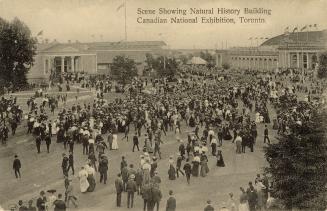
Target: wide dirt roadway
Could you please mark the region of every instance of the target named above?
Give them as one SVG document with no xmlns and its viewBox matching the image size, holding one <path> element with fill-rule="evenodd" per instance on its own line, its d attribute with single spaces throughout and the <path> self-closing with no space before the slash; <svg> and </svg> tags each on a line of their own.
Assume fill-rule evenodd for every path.
<svg viewBox="0 0 327 211">
<path fill-rule="evenodd" d="M 173 189 L 177 203 L 177 210 L 187 210 L 192 211 L 203 210 L 207 200 L 210 199 L 214 207 L 218 209 L 224 204 L 228 202 L 230 192 L 234 193 L 234 199 L 238 205 L 239 199 L 239 187 L 247 188 L 249 180 L 254 182 L 256 174 L 262 172 L 262 168 L 265 164 L 263 150 L 263 136 L 264 124 L 258 124 L 258 136 L 255 151 L 251 153 L 248 147 L 245 154 L 237 155 L 235 152 L 235 145 L 228 141 L 223 142 L 222 150 L 226 167 L 216 167 L 216 159 L 209 153 L 209 167 L 210 171 L 206 177 L 191 177 L 191 185 L 187 185 L 185 177 L 182 176 L 174 181 L 168 180 L 168 161 L 169 155 L 174 155 L 175 160 L 179 145 L 173 132 L 169 131 L 166 136 L 162 135 L 164 144 L 160 145 L 163 159 L 158 161 L 158 172 L 162 180 L 161 189 L 163 196 L 160 206 L 160 210 L 165 210 L 166 202 L 168 198 L 168 191 Z M 10 205 L 15 204 L 21 199 L 25 202 L 32 198 L 36 200 L 41 190 L 57 189 L 57 193 L 64 193 L 64 182 L 61 168 L 62 154 L 65 151 L 63 145 L 56 143 L 56 137 L 52 137 L 52 142 L 49 155 L 46 151 L 46 145 L 42 143 L 41 150 L 41 154 L 37 154 L 34 138 L 27 134 L 26 121 L 19 128 L 17 133 L 14 137 L 10 136 L 7 146 L 0 146 L 0 165 L 1 169 L 0 178 L 0 204 L 3 208 L 8 209 Z M 129 142 L 125 140 L 121 140 L 123 134 L 119 134 L 118 142 L 119 150 L 115 151 L 106 151 L 109 161 L 108 181 L 106 185 L 99 183 L 99 175 L 97 172 L 96 179 L 97 184 L 94 192 L 83 194 L 79 192 L 79 183 L 77 178 L 72 176 L 75 194 L 78 198 L 79 208 L 70 208 L 70 210 L 127 210 L 127 194 L 124 193 L 122 197 L 122 207 L 117 209 L 115 205 L 115 194 L 114 181 L 120 169 L 121 156 L 126 156 L 128 164 L 134 164 L 135 167 L 139 165 L 139 159 L 141 152 L 132 152 L 132 136 L 135 130 L 131 129 Z M 80 168 L 87 161 L 87 156 L 82 154 L 82 146 L 79 144 L 75 144 L 74 152 L 75 168 L 75 175 L 77 175 Z M 18 154 L 22 164 L 21 172 L 22 178 L 17 180 L 12 169 L 12 164 L 15 154 Z M 134 210 L 143 210 L 143 201 L 141 197 L 136 195 L 134 202 Z M 80 100 L 80 104 L 93 101 L 93 93 L 85 93 Z M 183 121 L 181 138 L 186 142 L 187 135 L 192 129 L 187 127 Z M 273 142 L 275 133 L 269 124 L 270 138 Z M 75 99 L 70 98 L 67 103 L 66 108 L 76 102 Z M 144 141 L 144 130 L 140 140 L 140 148 L 142 148 Z M 110 94 L 107 98 L 114 98 L 118 96 Z M 275 117 L 274 112 L 272 110 L 271 120 Z"/>
</svg>

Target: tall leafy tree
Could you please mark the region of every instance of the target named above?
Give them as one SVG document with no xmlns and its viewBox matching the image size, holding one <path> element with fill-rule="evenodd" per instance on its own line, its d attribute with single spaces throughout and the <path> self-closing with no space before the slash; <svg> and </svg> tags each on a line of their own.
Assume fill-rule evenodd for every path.
<svg viewBox="0 0 327 211">
<path fill-rule="evenodd" d="M 34 60 L 33 58 L 35 54 L 37 39 L 32 37 L 31 32 L 27 25 L 21 21 L 17 18 L 15 18 L 10 22 L 0 18 L 0 84 L 4 86 L 12 85 L 14 89 L 25 86 L 27 83 L 26 75 L 33 64 Z"/>
<path fill-rule="evenodd" d="M 159 76 L 166 77 L 174 77 L 177 72 L 178 65 L 175 59 L 176 58 L 171 58 L 160 56 L 162 57 L 158 57 L 156 63 L 155 61 L 156 66 L 156 70 L 157 70 Z"/>
<path fill-rule="evenodd" d="M 200 54 L 200 58 L 205 59 L 203 60 L 207 61 L 207 67 L 210 69 L 214 67 L 215 65 L 215 60 L 214 56 L 207 51 L 201 51 Z"/>
<path fill-rule="evenodd" d="M 275 198 L 280 199 L 287 209 L 326 210 L 326 195 L 327 173 L 327 153 L 326 130 L 327 126 L 326 121 L 327 116 L 326 111 L 315 109 L 312 112 L 311 118 L 301 122 L 301 124 L 295 122 L 289 126 L 292 132 L 290 134 L 281 136 L 278 143 L 272 144 L 265 148 L 265 155 L 269 165 L 265 170 L 270 176 L 273 183 L 272 194 Z"/>
<path fill-rule="evenodd" d="M 319 63 L 318 70 L 317 74 L 318 78 L 326 78 L 327 76 L 327 52 L 323 52 L 325 53 L 321 53 L 319 57 Z"/>
<path fill-rule="evenodd" d="M 113 63 L 111 66 L 111 72 L 114 77 L 118 80 L 124 84 L 125 84 L 131 81 L 133 77 L 137 76 L 137 70 L 136 65 L 134 60 L 129 58 L 125 56 L 117 56 L 113 59 Z"/>
</svg>

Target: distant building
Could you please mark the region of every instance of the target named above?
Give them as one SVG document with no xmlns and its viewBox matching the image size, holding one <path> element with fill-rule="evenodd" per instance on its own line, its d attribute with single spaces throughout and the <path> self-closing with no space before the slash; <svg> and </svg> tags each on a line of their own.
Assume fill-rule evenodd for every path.
<svg viewBox="0 0 327 211">
<path fill-rule="evenodd" d="M 298 32 L 287 34 L 289 35 L 282 34 L 267 40 L 257 47 L 250 47 L 232 48 L 224 50 L 216 50 L 216 65 L 221 68 L 224 63 L 230 64 L 231 68 L 238 69 L 267 70 L 274 70 L 278 68 L 284 69 L 289 68 L 314 69 L 315 65 L 317 64 L 320 52 L 327 50 L 327 30 L 321 31 Z"/>
<path fill-rule="evenodd" d="M 117 55 L 123 55 L 132 59 L 136 62 L 139 72 L 143 71 L 146 53 L 160 54 L 164 49 L 166 45 L 163 41 L 146 41 L 124 42 L 106 42 L 84 43 L 77 42 L 73 43 L 69 41 L 68 43 L 59 43 L 55 41 L 51 43 L 38 44 L 37 49 L 37 54 L 35 57 L 35 62 L 29 72 L 27 77 L 30 82 L 34 81 L 45 81 L 49 79 L 50 74 L 54 72 L 58 73 L 67 72 L 83 72 L 91 74 L 110 74 L 110 66 Z"/>
</svg>

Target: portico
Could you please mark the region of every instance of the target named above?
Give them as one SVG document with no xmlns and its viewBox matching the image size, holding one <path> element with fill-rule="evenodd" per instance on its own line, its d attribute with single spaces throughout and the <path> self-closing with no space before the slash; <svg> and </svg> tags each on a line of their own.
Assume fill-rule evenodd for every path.
<svg viewBox="0 0 327 211">
<path fill-rule="evenodd" d="M 48 75 L 52 73 L 56 73 L 56 74 L 60 73 L 71 72 L 71 73 L 78 72 L 82 72 L 87 71 L 92 73 L 92 72 L 96 73 L 96 55 L 94 54 L 78 54 L 68 55 L 70 54 L 62 55 L 55 55 L 47 54 L 49 55 L 44 55 L 43 64 L 44 64 L 43 71 L 45 75 Z"/>
<path fill-rule="evenodd" d="M 310 51 L 296 51 L 292 50 L 294 51 L 286 51 L 282 52 L 280 56 L 281 66 L 283 68 L 287 68 L 314 69 L 318 61 L 319 53 L 319 51 L 312 50 Z"/>
</svg>

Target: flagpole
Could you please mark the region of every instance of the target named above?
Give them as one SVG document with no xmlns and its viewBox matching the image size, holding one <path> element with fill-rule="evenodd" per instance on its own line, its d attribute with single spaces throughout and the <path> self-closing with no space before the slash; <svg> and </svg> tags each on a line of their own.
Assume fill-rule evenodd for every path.
<svg viewBox="0 0 327 211">
<path fill-rule="evenodd" d="M 127 41 L 127 28 L 126 15 L 126 9 L 127 7 L 126 0 L 125 1 L 125 8 L 124 12 L 125 22 L 125 41 Z"/>
<path fill-rule="evenodd" d="M 299 30 L 298 26 L 296 26 L 297 30 L 297 43 L 299 43 Z"/>
</svg>

